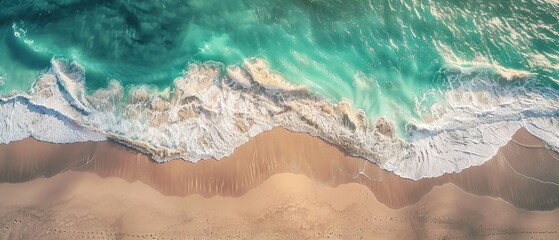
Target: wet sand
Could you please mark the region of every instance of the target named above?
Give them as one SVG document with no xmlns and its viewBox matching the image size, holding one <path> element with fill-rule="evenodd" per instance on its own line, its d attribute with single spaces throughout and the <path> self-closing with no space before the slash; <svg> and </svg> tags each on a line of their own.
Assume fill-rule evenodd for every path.
<svg viewBox="0 0 559 240">
<path fill-rule="evenodd" d="M 111 142 L 60 144 L 43 143 L 29 138 L 0 147 L 0 239 L 60 239 L 73 238 L 98 239 L 186 239 L 228 239 L 284 239 L 288 237 L 318 239 L 523 239 L 534 237 L 538 239 L 559 239 L 559 181 L 559 155 L 546 149 L 541 142 L 522 130 L 492 159 L 480 166 L 435 178 L 412 181 L 382 170 L 365 160 L 348 156 L 342 151 L 318 138 L 281 129 L 275 129 L 258 136 L 236 150 L 231 156 L 220 160 L 207 160 L 193 164 L 178 160 L 159 165 L 145 156 Z"/>
</svg>

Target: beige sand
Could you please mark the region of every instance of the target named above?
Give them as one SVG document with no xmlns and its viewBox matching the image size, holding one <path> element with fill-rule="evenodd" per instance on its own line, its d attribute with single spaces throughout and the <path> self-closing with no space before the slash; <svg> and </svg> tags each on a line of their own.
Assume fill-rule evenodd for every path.
<svg viewBox="0 0 559 240">
<path fill-rule="evenodd" d="M 31 139 L 0 146 L 0 189 L 0 239 L 63 239 L 70 238 L 101 239 L 185 239 L 189 238 L 202 239 L 232 238 L 281 239 L 292 238 L 331 239 L 523 239 L 533 237 L 540 239 L 559 239 L 559 211 L 527 211 L 556 209 L 559 205 L 559 170 L 559 157 L 524 131 L 519 131 L 511 142 L 486 164 L 436 178 L 417 181 L 402 179 L 361 159 L 349 157 L 335 147 L 317 138 L 280 129 L 275 129 L 259 136 L 237 149 L 233 155 L 220 161 L 210 160 L 193 164 L 180 161 L 158 164 L 111 142 L 58 145 L 38 142 Z"/>
</svg>

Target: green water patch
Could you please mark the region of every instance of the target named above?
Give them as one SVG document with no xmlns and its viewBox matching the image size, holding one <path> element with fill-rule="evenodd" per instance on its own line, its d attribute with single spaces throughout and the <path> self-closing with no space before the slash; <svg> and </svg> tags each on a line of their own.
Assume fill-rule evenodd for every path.
<svg viewBox="0 0 559 240">
<path fill-rule="evenodd" d="M 0 19 L 4 38 L 11 40 L 0 43 L 0 69 L 9 76 L 1 91 L 26 89 L 51 56 L 60 56 L 74 60 L 83 66 L 86 72 L 86 87 L 89 92 L 105 87 L 111 79 L 116 79 L 126 87 L 138 85 L 149 85 L 161 90 L 171 86 L 174 79 L 180 76 L 188 64 L 194 62 L 217 61 L 226 64 L 241 64 L 244 58 L 257 57 L 267 59 L 271 68 L 281 73 L 290 82 L 308 87 L 314 92 L 333 102 L 346 99 L 365 111 L 371 118 L 382 116 L 395 120 L 401 130 L 408 120 L 421 120 L 422 116 L 420 111 L 436 101 L 448 82 L 448 76 L 441 73 L 447 64 L 473 64 L 480 63 L 531 72 L 555 88 L 554 79 L 559 79 L 559 38 L 557 28 L 559 13 L 558 5 L 532 0 L 512 3 L 502 0 L 481 2 L 448 0 L 436 1 L 386 0 L 328 1 L 306 0 L 240 0 L 236 1 L 194 0 L 187 1 L 171 0 L 138 1 L 126 0 L 94 1 L 76 0 L 54 1 L 0 1 L 3 10 Z M 25 31 L 26 37 L 33 45 L 26 44 L 24 39 L 13 38 L 12 24 Z M 38 54 L 32 48 L 42 50 Z"/>
<path fill-rule="evenodd" d="M 0 29 L 0 76 L 4 79 L 0 88 L 0 96 L 14 95 L 14 94 L 28 91 L 42 70 L 49 68 L 50 56 L 44 54 L 33 49 L 30 42 L 27 43 L 23 40 L 16 36 L 11 28 L 6 28 Z"/>
</svg>

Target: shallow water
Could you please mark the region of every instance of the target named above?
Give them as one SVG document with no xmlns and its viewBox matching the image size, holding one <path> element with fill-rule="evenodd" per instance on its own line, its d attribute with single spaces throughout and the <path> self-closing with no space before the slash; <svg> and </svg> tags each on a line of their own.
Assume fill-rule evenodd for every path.
<svg viewBox="0 0 559 240">
<path fill-rule="evenodd" d="M 172 86 L 173 81 L 190 62 L 218 61 L 227 65 L 241 63 L 244 58 L 256 56 L 265 59 L 290 82 L 302 85 L 334 102 L 346 98 L 371 117 L 384 116 L 403 124 L 410 120 L 422 118 L 417 105 L 429 107 L 438 97 L 432 97 L 434 90 L 446 90 L 447 65 L 497 67 L 533 73 L 534 78 L 554 87 L 559 75 L 559 33 L 558 29 L 559 5 L 543 1 L 519 1 L 512 4 L 508 1 L 351 1 L 256 1 L 252 0 L 230 1 L 199 0 L 189 1 L 132 1 L 120 0 L 98 2 L 72 0 L 62 1 L 12 1 L 1 1 L 0 76 L 5 76 L 6 80 L 0 92 L 5 95 L 13 91 L 23 92 L 32 85 L 41 70 L 48 68 L 50 57 L 64 58 L 78 62 L 86 70 L 86 87 L 90 93 L 97 89 L 106 87 L 110 79 L 118 79 L 124 86 L 150 84 L 162 90 Z"/>
<path fill-rule="evenodd" d="M 278 126 L 318 136 L 401 176 L 414 179 L 437 176 L 482 164 L 507 142 L 516 130 L 523 127 L 546 143 L 550 149 L 559 151 L 559 8 L 557 1 L 519 1 L 512 4 L 507 1 L 335 1 L 185 1 L 7 1 L 0 2 L 0 116 L 7 120 L 0 123 L 0 142 L 5 143 L 31 136 L 43 141 L 62 143 L 114 139 L 147 153 L 159 162 L 179 158 L 191 161 L 224 157 L 256 135 Z M 311 92 L 296 88 L 290 85 L 302 86 Z"/>
</svg>

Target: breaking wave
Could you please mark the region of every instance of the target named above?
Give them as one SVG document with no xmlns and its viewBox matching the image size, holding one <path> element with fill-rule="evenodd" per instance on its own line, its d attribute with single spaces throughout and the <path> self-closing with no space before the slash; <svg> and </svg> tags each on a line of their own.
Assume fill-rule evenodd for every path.
<svg viewBox="0 0 559 240">
<path fill-rule="evenodd" d="M 514 132 L 522 127 L 543 140 L 551 150 L 559 151 L 559 90 L 541 85 L 525 73 L 516 74 L 486 67 L 469 67 L 447 66 L 442 69 L 448 80 L 444 89 L 432 89 L 438 100 L 427 108 L 415 110 L 421 113 L 423 120 L 406 124 L 406 136 L 401 138 L 391 120 L 380 117 L 370 120 L 362 110 L 353 109 L 348 101 L 332 103 L 310 92 L 306 88 L 292 85 L 285 81 L 281 75 L 269 69 L 265 60 L 250 57 L 240 65 L 226 66 L 215 61 L 189 65 L 183 76 L 176 79 L 172 88 L 161 91 L 145 86 L 126 90 L 114 79 L 106 88 L 87 95 L 84 86 L 84 70 L 76 63 L 52 58 L 50 69 L 41 75 L 29 93 L 0 99 L 0 117 L 9 121 L 0 121 L 0 143 L 7 143 L 31 136 L 39 140 L 56 143 L 113 140 L 150 155 L 155 161 L 162 162 L 178 158 L 193 162 L 211 158 L 220 159 L 232 153 L 234 149 L 258 134 L 276 127 L 280 127 L 317 136 L 344 149 L 351 155 L 363 157 L 403 177 L 414 179 L 437 176 L 450 172 L 458 172 L 468 167 L 480 165 L 494 155 L 499 148 L 509 141 Z M 417 100 L 417 107 L 422 106 L 421 100 Z"/>
</svg>

